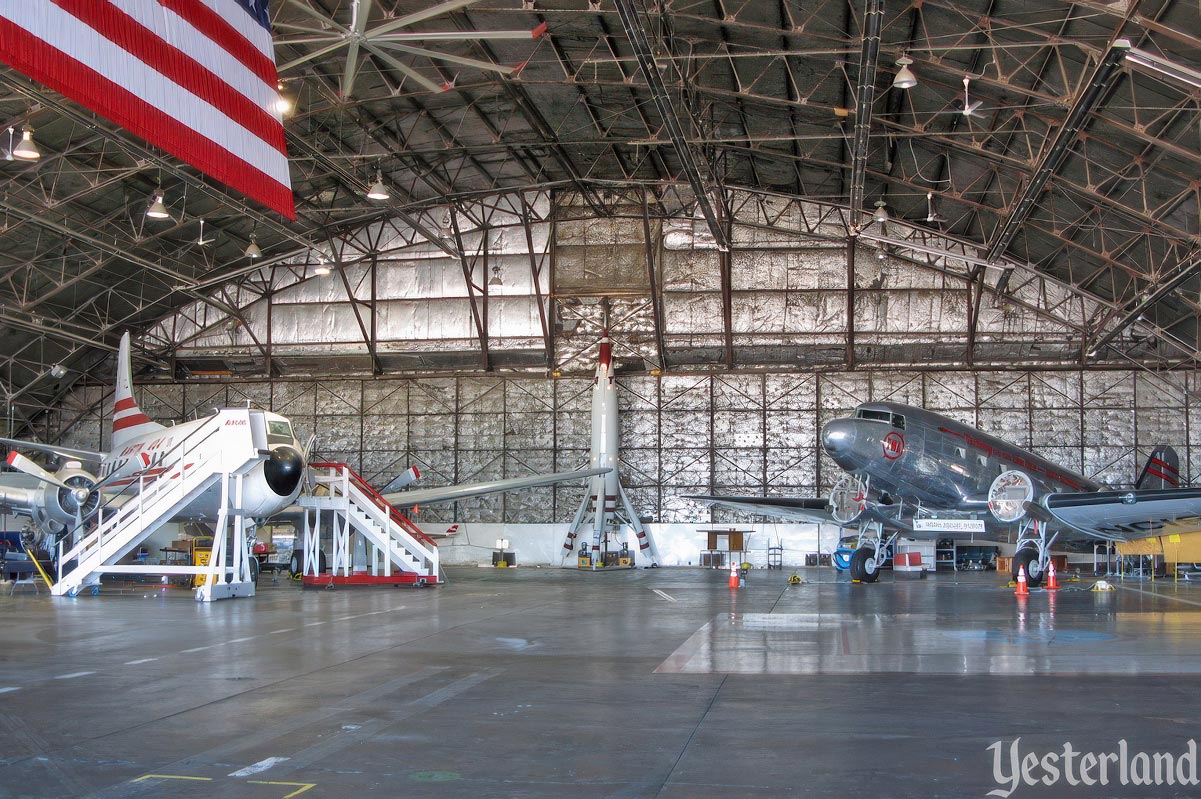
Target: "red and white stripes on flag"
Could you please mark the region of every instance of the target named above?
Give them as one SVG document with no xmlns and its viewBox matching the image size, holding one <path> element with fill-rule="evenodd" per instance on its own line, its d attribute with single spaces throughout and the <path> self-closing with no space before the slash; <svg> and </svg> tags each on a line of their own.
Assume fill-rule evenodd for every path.
<svg viewBox="0 0 1201 799">
<path fill-rule="evenodd" d="M 265 0 L 6 0 L 0 4 L 0 61 L 109 119 L 222 182 L 290 218 L 295 218 L 283 127 L 278 110 L 277 77 Z"/>
</svg>

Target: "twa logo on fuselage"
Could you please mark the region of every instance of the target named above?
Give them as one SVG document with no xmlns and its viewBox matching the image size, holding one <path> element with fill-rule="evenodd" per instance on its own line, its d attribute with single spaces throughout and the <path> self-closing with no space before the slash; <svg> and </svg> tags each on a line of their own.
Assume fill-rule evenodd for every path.
<svg viewBox="0 0 1201 799">
<path fill-rule="evenodd" d="M 905 440 L 903 434 L 896 432 L 891 432 L 886 435 L 882 441 L 882 446 L 884 457 L 889 460 L 895 460 L 899 458 L 904 454 L 905 448 Z"/>
</svg>

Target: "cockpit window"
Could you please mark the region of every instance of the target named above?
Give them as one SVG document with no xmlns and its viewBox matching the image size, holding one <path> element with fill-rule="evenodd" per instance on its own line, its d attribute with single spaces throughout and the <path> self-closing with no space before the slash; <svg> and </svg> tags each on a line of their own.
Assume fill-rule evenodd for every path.
<svg viewBox="0 0 1201 799">
<path fill-rule="evenodd" d="M 900 430 L 905 430 L 905 420 L 904 416 L 886 411 L 860 408 L 856 411 L 855 418 L 866 420 L 885 422 Z"/>
<path fill-rule="evenodd" d="M 292 437 L 292 431 L 289 423 L 285 421 L 268 421 L 268 434 L 272 436 L 281 436 Z"/>
</svg>

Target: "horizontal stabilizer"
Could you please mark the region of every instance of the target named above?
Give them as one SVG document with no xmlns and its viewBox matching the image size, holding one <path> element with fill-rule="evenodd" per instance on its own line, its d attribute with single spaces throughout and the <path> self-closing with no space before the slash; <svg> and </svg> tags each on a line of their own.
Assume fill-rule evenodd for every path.
<svg viewBox="0 0 1201 799">
<path fill-rule="evenodd" d="M 489 494 L 577 480 L 610 472 L 611 468 L 599 468 L 507 479 L 501 480 L 398 492 L 384 494 L 384 499 L 402 511 L 416 506 L 443 503 Z"/>
</svg>

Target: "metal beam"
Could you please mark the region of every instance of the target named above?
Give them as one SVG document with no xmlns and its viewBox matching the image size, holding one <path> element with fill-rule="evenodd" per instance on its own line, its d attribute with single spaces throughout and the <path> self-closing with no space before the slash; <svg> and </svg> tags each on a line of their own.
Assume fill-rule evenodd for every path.
<svg viewBox="0 0 1201 799">
<path fill-rule="evenodd" d="M 851 179 L 849 190 L 849 206 L 851 210 L 852 229 L 857 231 L 860 226 L 854 222 L 863 214 L 865 182 L 870 145 L 870 133 L 876 89 L 876 77 L 880 48 L 880 41 L 884 12 L 884 0 L 869 0 L 864 19 L 864 33 L 857 80 L 857 106 L 852 157 Z"/>
<path fill-rule="evenodd" d="M 702 175 L 702 160 L 697 157 L 689 142 L 689 137 L 677 113 L 657 65 L 634 0 L 615 0 L 626 33 L 637 58 L 655 106 L 664 122 L 665 127 L 712 235 L 722 250 L 729 250 L 729 241 L 710 196 L 710 191 L 718 188 L 716 179 L 710 174 Z"/>
<path fill-rule="evenodd" d="M 1181 285 L 1193 277 L 1201 273 L 1201 256 L 1197 256 L 1180 268 L 1172 275 L 1149 291 L 1130 311 L 1088 349 L 1087 358 L 1095 357 L 1125 329 L 1139 320 L 1148 310 Z"/>
<path fill-rule="evenodd" d="M 1005 252 L 1034 208 L 1048 182 L 1063 163 L 1089 115 L 1105 95 L 1119 71 L 1119 67 L 1130 45 L 1126 39 L 1116 40 L 1099 62 L 1078 96 L 1019 194 L 1011 203 L 1009 212 L 990 243 L 984 259 L 992 261 Z"/>
</svg>

